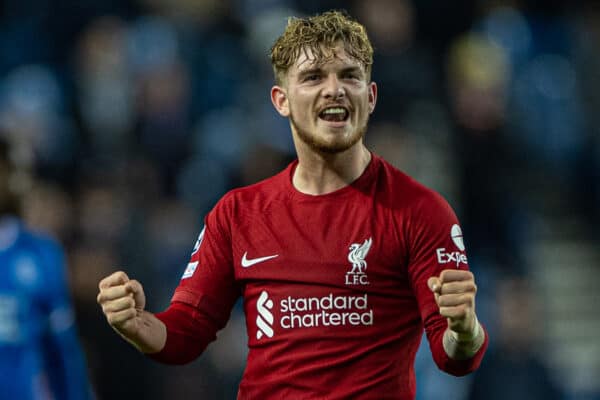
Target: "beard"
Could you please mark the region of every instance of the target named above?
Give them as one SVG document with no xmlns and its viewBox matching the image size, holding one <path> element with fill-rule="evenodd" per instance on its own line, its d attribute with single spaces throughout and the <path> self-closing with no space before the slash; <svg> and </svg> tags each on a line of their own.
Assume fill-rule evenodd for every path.
<svg viewBox="0 0 600 400">
<path fill-rule="evenodd" d="M 300 140 L 307 145 L 314 151 L 323 154 L 337 154 L 346 151 L 356 144 L 357 142 L 363 138 L 366 132 L 368 123 L 368 117 L 363 126 L 358 127 L 348 139 L 339 141 L 330 142 L 323 140 L 316 135 L 304 130 L 299 127 L 294 118 L 293 113 L 290 112 L 289 119 Z"/>
</svg>

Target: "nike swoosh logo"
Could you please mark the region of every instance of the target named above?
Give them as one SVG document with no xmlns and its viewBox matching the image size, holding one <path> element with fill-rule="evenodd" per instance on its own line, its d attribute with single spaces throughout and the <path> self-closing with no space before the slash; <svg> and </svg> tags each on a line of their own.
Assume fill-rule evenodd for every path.
<svg viewBox="0 0 600 400">
<path fill-rule="evenodd" d="M 274 255 L 257 258 L 251 259 L 247 259 L 247 251 L 243 256 L 241 262 L 242 267 L 247 268 L 259 263 L 278 257 L 278 254 Z"/>
</svg>

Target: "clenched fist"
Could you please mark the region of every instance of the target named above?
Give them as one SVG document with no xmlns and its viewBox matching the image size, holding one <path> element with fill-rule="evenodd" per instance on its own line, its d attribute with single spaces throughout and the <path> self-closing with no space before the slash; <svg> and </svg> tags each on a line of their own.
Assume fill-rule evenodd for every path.
<svg viewBox="0 0 600 400">
<path fill-rule="evenodd" d="M 166 327 L 155 315 L 144 310 L 146 301 L 142 285 L 137 280 L 131 280 L 124 272 L 118 271 L 103 279 L 99 284 L 100 291 L 97 297 L 97 301 L 102 308 L 108 322 L 117 333 L 143 353 L 157 353 L 165 346 L 167 334 Z"/>
<path fill-rule="evenodd" d="M 146 300 L 142 286 L 138 281 L 129 279 L 125 272 L 118 271 L 103 279 L 99 284 L 99 293 L 97 297 L 97 302 L 102 308 L 108 322 L 117 332 L 127 338 L 137 337 L 142 326 L 142 315 L 145 305 Z"/>
<path fill-rule="evenodd" d="M 473 335 L 477 327 L 477 320 L 475 312 L 475 297 L 477 290 L 473 274 L 469 271 L 452 269 L 442 271 L 439 277 L 432 277 L 428 279 L 428 285 L 434 294 L 436 302 L 439 308 L 440 314 L 448 319 L 448 326 L 450 330 L 460 335 Z"/>
</svg>

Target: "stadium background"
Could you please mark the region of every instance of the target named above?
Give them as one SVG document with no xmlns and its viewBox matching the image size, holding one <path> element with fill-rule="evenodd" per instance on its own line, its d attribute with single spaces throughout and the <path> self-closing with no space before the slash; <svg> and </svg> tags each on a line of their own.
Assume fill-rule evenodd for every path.
<svg viewBox="0 0 600 400">
<path fill-rule="evenodd" d="M 455 207 L 463 225 L 470 263 L 479 281 L 478 312 L 493 337 L 484 366 L 494 372 L 453 380 L 436 371 L 425 346 L 417 357 L 418 399 L 485 400 L 515 384 L 522 388 L 508 399 L 549 398 L 548 389 L 555 386 L 561 400 L 600 399 L 600 314 L 597 309 L 600 272 L 600 50 L 600 5 L 597 1 L 405 0 L 334 1 L 326 0 L 3 0 L 0 4 L 0 130 L 17 142 L 17 158 L 24 174 L 15 182 L 25 192 L 25 216 L 31 227 L 54 234 L 64 245 L 68 254 L 71 286 L 91 377 L 99 399 L 234 398 L 245 356 L 245 327 L 239 306 L 226 329 L 201 359 L 185 367 L 164 367 L 142 357 L 117 337 L 107 325 L 95 301 L 98 280 L 120 267 L 145 285 L 151 311 L 164 308 L 186 264 L 206 212 L 228 189 L 257 181 L 283 168 L 294 157 L 288 124 L 273 111 L 268 95 L 272 80 L 267 51 L 290 15 L 305 15 L 332 8 L 344 8 L 366 25 L 375 48 L 374 80 L 379 84 L 379 101 L 367 135 L 367 145 L 400 168 L 443 194 Z"/>
</svg>

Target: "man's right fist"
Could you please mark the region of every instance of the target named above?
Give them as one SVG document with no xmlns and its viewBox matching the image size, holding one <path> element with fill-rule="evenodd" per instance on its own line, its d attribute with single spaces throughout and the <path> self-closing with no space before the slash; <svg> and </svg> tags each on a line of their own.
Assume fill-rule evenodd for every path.
<svg viewBox="0 0 600 400">
<path fill-rule="evenodd" d="M 108 322 L 115 330 L 126 337 L 135 337 L 141 328 L 141 314 L 144 309 L 146 300 L 142 285 L 136 280 L 130 280 L 128 276 L 123 271 L 118 271 L 101 280 L 99 284 L 99 293 L 97 297 L 97 302 L 102 308 Z"/>
</svg>

